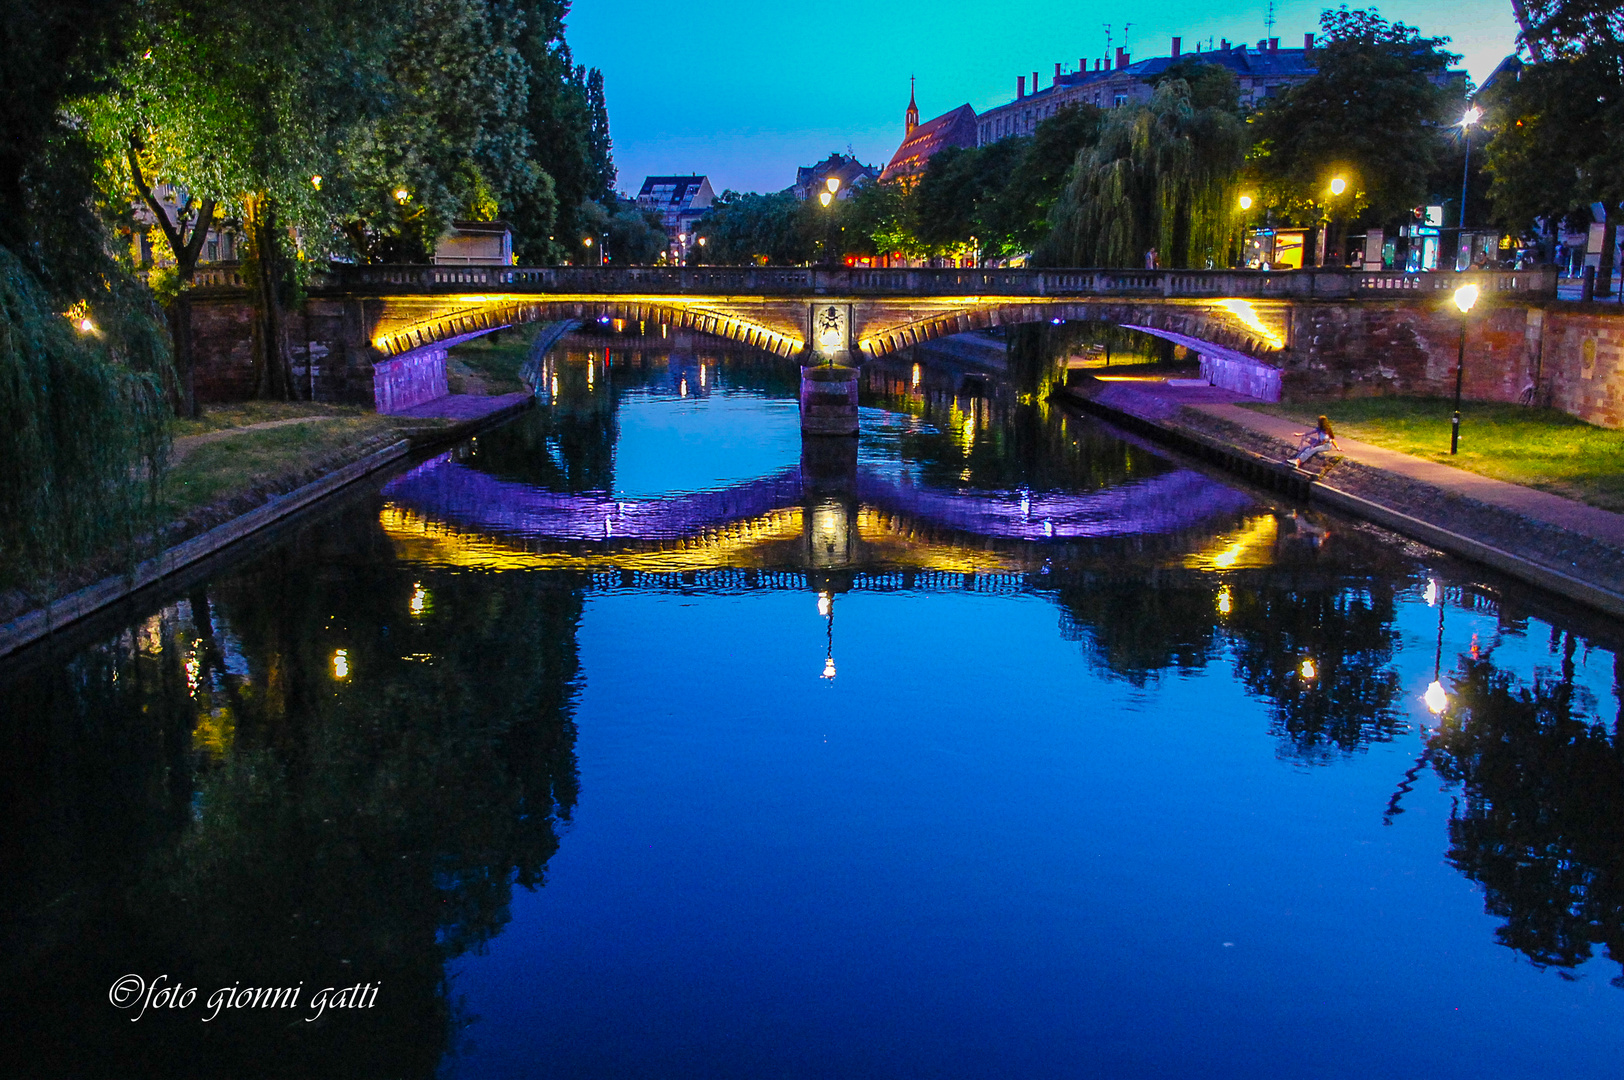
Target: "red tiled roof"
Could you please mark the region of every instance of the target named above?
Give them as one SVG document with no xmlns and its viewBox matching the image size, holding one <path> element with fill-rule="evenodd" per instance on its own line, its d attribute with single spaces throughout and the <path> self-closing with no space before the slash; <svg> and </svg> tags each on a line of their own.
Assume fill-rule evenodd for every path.
<svg viewBox="0 0 1624 1080">
<path fill-rule="evenodd" d="M 906 137 L 882 173 L 881 180 L 885 181 L 923 171 L 928 160 L 937 152 L 950 146 L 973 147 L 977 144 L 976 113 L 968 103 L 956 109 L 915 127 Z"/>
</svg>

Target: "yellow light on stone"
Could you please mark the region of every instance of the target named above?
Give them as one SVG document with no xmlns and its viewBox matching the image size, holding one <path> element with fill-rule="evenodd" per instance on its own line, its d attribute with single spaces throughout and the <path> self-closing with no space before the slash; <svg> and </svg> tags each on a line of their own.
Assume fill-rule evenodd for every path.
<svg viewBox="0 0 1624 1080">
<path fill-rule="evenodd" d="M 1441 714 L 1448 705 L 1448 697 L 1440 681 L 1434 680 L 1427 689 L 1422 699 L 1430 711 L 1435 715 Z"/>
<path fill-rule="evenodd" d="M 1468 283 L 1457 289 L 1453 296 L 1453 301 L 1462 314 L 1467 314 L 1475 304 L 1479 296 L 1479 287 L 1473 283 Z"/>
<path fill-rule="evenodd" d="M 332 661 L 333 677 L 337 680 L 346 680 L 350 674 L 350 666 L 346 650 L 338 648 L 333 655 Z"/>
</svg>

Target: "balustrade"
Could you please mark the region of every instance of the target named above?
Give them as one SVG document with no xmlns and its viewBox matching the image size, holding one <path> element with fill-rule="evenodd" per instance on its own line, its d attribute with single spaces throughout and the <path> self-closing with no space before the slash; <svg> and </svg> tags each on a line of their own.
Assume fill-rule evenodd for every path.
<svg viewBox="0 0 1624 1080">
<path fill-rule="evenodd" d="M 1548 267 L 1529 271 L 1417 272 L 1320 269 L 1293 271 L 1205 270 L 1133 270 L 1082 268 L 912 269 L 878 268 L 831 269 L 792 267 L 531 267 L 461 265 L 375 266 L 333 264 L 311 283 L 318 290 L 382 293 L 454 294 L 468 290 L 603 295 L 625 294 L 890 297 L 895 296 L 948 297 L 991 296 L 1062 298 L 1159 296 L 1171 299 L 1251 298 L 1274 299 L 1432 299 L 1472 280 L 1487 294 L 1508 294 L 1524 301 L 1556 298 L 1556 270 Z M 242 288 L 246 284 L 238 264 L 208 264 L 197 268 L 193 286 L 200 288 Z"/>
</svg>

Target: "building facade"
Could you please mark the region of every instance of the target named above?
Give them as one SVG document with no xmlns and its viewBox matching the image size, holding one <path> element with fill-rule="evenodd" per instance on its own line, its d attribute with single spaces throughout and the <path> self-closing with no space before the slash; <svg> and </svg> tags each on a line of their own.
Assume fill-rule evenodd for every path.
<svg viewBox="0 0 1624 1080">
<path fill-rule="evenodd" d="M 880 175 L 881 183 L 896 180 L 908 181 L 923 172 L 930 158 L 936 153 L 950 146 L 971 147 L 977 145 L 977 114 L 968 103 L 921 125 L 914 95 L 911 90 L 909 104 L 905 114 L 905 133 L 903 141 Z"/>
<path fill-rule="evenodd" d="M 1183 52 L 1181 37 L 1172 37 L 1170 54 L 1135 62 L 1124 48 L 1117 47 L 1115 57 L 1079 60 L 1076 71 L 1066 72 L 1062 63 L 1056 63 L 1052 84 L 1039 90 L 1039 72 L 1018 76 L 1015 101 L 981 113 L 977 126 L 977 146 L 1014 136 L 1031 134 L 1039 123 L 1067 105 L 1088 104 L 1105 109 L 1146 102 L 1153 96 L 1155 79 L 1174 64 L 1195 62 L 1215 64 L 1229 69 L 1237 79 L 1242 107 L 1255 108 L 1284 89 L 1308 79 L 1315 71 L 1309 59 L 1315 35 L 1305 34 L 1303 48 L 1280 48 L 1278 37 L 1259 41 L 1255 47 L 1222 41 L 1217 49 Z"/>
<path fill-rule="evenodd" d="M 694 226 L 713 205 L 715 194 L 707 177 L 700 175 L 647 176 L 635 200 L 638 208 L 658 212 L 667 233 L 668 258 L 679 263 L 683 262 L 695 241 Z"/>
<path fill-rule="evenodd" d="M 828 181 L 833 180 L 838 182 L 833 194 L 834 199 L 847 200 L 859 186 L 876 180 L 880 175 L 879 170 L 858 161 L 853 157 L 836 153 L 814 165 L 799 167 L 792 189 L 797 199 L 804 201 L 828 189 Z"/>
</svg>

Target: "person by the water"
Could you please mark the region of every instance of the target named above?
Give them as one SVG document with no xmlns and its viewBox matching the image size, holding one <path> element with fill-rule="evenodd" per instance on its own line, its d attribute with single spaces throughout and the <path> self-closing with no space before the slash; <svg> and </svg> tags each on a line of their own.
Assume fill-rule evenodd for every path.
<svg viewBox="0 0 1624 1080">
<path fill-rule="evenodd" d="M 1305 463 L 1328 447 L 1341 450 L 1335 440 L 1334 431 L 1327 416 L 1322 414 L 1318 418 L 1315 429 L 1305 433 L 1301 433 L 1296 452 L 1286 459 L 1297 468 L 1302 468 Z"/>
</svg>

